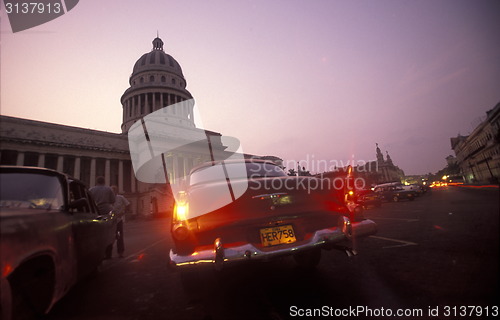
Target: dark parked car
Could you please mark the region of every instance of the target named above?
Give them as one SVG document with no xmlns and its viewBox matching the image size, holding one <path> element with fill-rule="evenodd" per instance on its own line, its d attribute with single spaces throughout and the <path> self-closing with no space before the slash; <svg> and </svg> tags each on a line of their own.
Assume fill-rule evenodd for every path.
<svg viewBox="0 0 500 320">
<path fill-rule="evenodd" d="M 356 203 L 366 209 L 366 208 L 371 207 L 380 207 L 382 204 L 382 200 L 379 194 L 371 190 L 366 190 L 362 189 L 364 190 L 356 190 Z"/>
<path fill-rule="evenodd" d="M 389 201 L 397 202 L 403 200 L 407 200 L 412 201 L 415 199 L 416 195 L 415 191 L 411 190 L 405 190 L 402 185 L 389 183 L 390 184 L 384 184 L 375 186 L 374 191 L 380 195 L 384 201 Z"/>
<path fill-rule="evenodd" d="M 14 167 L 0 167 L 0 217 L 1 237 L 0 241 L 1 277 L 1 314 L 3 320 L 22 318 L 29 318 L 46 313 L 79 279 L 97 269 L 105 255 L 105 250 L 114 240 L 116 220 L 111 212 L 105 215 L 99 215 L 95 205 L 84 185 L 80 182 L 58 172 L 42 168 Z"/>
<path fill-rule="evenodd" d="M 170 253 L 171 267 L 181 268 L 189 266 L 212 265 L 219 269 L 235 263 L 257 260 L 265 260 L 288 255 L 292 255 L 300 266 L 311 268 L 317 265 L 320 261 L 322 249 L 348 249 L 338 243 L 347 242 L 354 237 L 363 237 L 376 233 L 376 225 L 372 220 L 360 219 L 355 222 L 343 199 L 345 190 L 334 190 L 323 183 L 317 177 L 295 176 L 287 176 L 283 170 L 272 162 L 253 160 L 219 161 L 204 164 L 192 169 L 186 191 L 179 195 L 172 219 L 171 230 L 175 245 Z"/>
</svg>

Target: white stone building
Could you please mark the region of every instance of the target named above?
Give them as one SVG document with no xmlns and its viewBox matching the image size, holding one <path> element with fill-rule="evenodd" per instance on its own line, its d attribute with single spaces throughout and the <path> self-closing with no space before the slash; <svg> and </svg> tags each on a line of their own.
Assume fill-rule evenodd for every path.
<svg viewBox="0 0 500 320">
<path fill-rule="evenodd" d="M 456 155 L 456 159 L 466 183 L 498 183 L 500 179 L 500 102 L 492 109 L 487 111 L 485 120 L 481 123 L 467 136 L 459 135 L 450 139 L 451 147 L 454 151 Z"/>
</svg>

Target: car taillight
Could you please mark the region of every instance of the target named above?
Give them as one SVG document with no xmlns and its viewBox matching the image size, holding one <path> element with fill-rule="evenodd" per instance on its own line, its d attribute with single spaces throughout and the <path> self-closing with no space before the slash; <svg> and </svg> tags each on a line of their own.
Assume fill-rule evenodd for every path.
<svg viewBox="0 0 500 320">
<path fill-rule="evenodd" d="M 185 221 L 187 218 L 189 207 L 188 203 L 177 203 L 174 208 L 174 220 L 177 221 Z"/>
<path fill-rule="evenodd" d="M 181 241 L 185 240 L 189 237 L 191 232 L 198 229 L 198 225 L 196 219 L 189 219 L 189 204 L 187 194 L 184 192 L 179 192 L 177 199 L 177 201 L 174 206 L 172 223 L 172 227 L 171 229 L 173 237 L 177 240 Z"/>
<path fill-rule="evenodd" d="M 180 221 L 184 221 L 188 218 L 189 206 L 187 193 L 183 191 L 179 191 L 176 197 L 176 202 L 174 207 L 173 218 L 174 222 Z"/>
<path fill-rule="evenodd" d="M 348 190 L 350 191 L 346 192 L 345 197 L 345 201 L 346 203 L 354 200 L 354 196 L 355 194 L 353 190 Z"/>
</svg>

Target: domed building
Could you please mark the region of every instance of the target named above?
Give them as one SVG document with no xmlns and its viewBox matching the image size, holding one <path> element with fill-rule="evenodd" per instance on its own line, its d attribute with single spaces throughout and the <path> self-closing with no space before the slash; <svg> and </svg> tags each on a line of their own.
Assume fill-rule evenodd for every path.
<svg viewBox="0 0 500 320">
<path fill-rule="evenodd" d="M 132 74 L 129 80 L 130 87 L 124 93 L 121 98 L 121 103 L 123 107 L 123 117 L 122 132 L 127 133 L 132 124 L 146 115 L 171 105 L 179 103 L 193 98 L 191 94 L 186 88 L 187 84 L 180 65 L 172 56 L 164 52 L 163 45 L 163 41 L 158 37 L 153 40 L 153 47 L 151 51 L 142 55 L 134 65 Z M 193 109 L 192 105 L 186 103 L 174 108 L 167 108 L 168 123 L 188 127 L 195 127 L 194 120 Z"/>
</svg>

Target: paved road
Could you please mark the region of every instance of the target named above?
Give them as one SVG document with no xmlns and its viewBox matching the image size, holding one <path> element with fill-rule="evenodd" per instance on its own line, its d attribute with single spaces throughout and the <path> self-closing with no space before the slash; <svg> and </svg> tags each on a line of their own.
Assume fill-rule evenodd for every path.
<svg viewBox="0 0 500 320">
<path fill-rule="evenodd" d="M 380 230 L 377 234 L 354 244 L 360 255 L 349 259 L 340 251 L 324 252 L 321 264 L 315 272 L 307 273 L 297 269 L 291 259 L 234 268 L 219 275 L 207 271 L 196 274 L 196 283 L 188 281 L 189 287 L 179 273 L 173 273 L 166 269 L 166 258 L 171 243 L 166 220 L 133 221 L 126 223 L 125 233 L 128 256 L 124 259 L 115 258 L 104 263 L 99 274 L 81 283 L 55 306 L 47 319 L 288 319 L 315 312 L 338 318 L 367 319 L 389 319 L 389 313 L 402 312 L 414 315 L 406 319 L 469 319 L 478 312 L 492 314 L 494 306 L 500 305 L 499 292 L 499 190 L 471 189 L 448 187 L 425 195 L 412 202 L 386 203 L 380 208 L 367 210 L 366 216 L 377 222 Z M 461 306 L 481 306 L 467 311 L 467 317 L 460 317 Z M 429 311 L 440 316 L 429 318 Z"/>
</svg>

